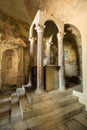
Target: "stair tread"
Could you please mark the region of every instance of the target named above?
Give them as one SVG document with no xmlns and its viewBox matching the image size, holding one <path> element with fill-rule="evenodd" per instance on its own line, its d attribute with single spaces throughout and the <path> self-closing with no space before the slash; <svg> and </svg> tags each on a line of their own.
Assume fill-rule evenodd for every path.
<svg viewBox="0 0 87 130">
<path fill-rule="evenodd" d="M 49 121 L 55 118 L 60 117 L 65 114 L 70 113 L 70 112 L 75 110 L 83 106 L 81 105 L 83 104 L 77 103 L 73 104 L 72 104 L 68 106 L 66 106 L 63 108 L 58 109 L 50 113 L 49 113 L 35 117 L 33 117 L 29 119 L 28 118 L 28 122 L 31 128 L 32 127 L 38 125 L 49 120 Z"/>
<path fill-rule="evenodd" d="M 75 120 L 79 122 L 81 123 L 79 124 L 81 124 L 87 128 L 87 112 L 83 112 L 74 117 Z"/>
<path fill-rule="evenodd" d="M 25 96 L 21 96 L 23 97 L 20 97 L 20 103 L 19 101 L 21 115 L 22 119 L 24 119 L 30 117 L 31 117 L 32 113 L 31 105 L 29 104 Z"/>
<path fill-rule="evenodd" d="M 70 102 L 72 103 L 73 101 L 77 101 L 78 97 L 71 95 L 68 96 L 64 97 L 66 98 L 56 99 L 55 98 L 53 99 L 47 100 L 42 102 L 42 101 L 32 104 L 32 108 L 35 109 L 49 107 L 47 106 L 57 104 L 57 108 L 59 104 L 59 107 L 61 103 L 62 104 L 67 101 L 67 103 L 71 103 Z"/>
<path fill-rule="evenodd" d="M 31 102 L 32 104 L 38 102 L 52 99 L 57 98 L 64 97 L 70 95 L 71 95 L 71 91 L 63 91 L 55 90 L 51 92 L 46 93 L 48 92 L 46 92 L 40 95 L 36 94 L 31 92 L 32 93 L 28 93 L 26 90 L 26 94 L 28 98 L 29 97 L 31 100 Z"/>
<path fill-rule="evenodd" d="M 9 98 L 0 99 L 0 103 L 8 102 L 11 101 L 11 97 L 7 97 Z"/>
<path fill-rule="evenodd" d="M 10 121 L 10 115 L 9 111 L 4 111 L 6 112 L 0 113 L 0 126 L 3 125 L 4 125 Z"/>
<path fill-rule="evenodd" d="M 59 99 L 55 100 L 55 98 L 51 100 L 51 99 L 43 101 L 42 103 L 42 101 L 35 103 L 31 105 L 27 102 L 27 100 L 25 96 L 22 96 L 20 99 L 20 106 L 22 118 L 28 118 L 34 116 L 40 115 L 51 112 L 52 111 L 61 107 L 63 107 L 77 101 L 78 98 L 77 97 L 72 95 L 69 95 L 64 98 Z M 30 115 L 29 113 L 30 113 L 31 113 Z M 28 117 L 28 113 L 29 115 Z"/>
<path fill-rule="evenodd" d="M 3 112 L 11 110 L 11 106 L 9 106 L 3 109 L 0 109 L 0 113 L 4 113 Z"/>
</svg>

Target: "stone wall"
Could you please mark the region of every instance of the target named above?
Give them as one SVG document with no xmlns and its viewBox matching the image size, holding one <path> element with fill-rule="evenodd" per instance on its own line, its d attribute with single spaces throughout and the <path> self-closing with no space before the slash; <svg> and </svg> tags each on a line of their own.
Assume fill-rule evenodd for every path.
<svg viewBox="0 0 87 130">
<path fill-rule="evenodd" d="M 0 34 L 2 34 L 0 45 L 2 49 L 3 54 L 2 55 L 0 51 L 0 71 L 2 66 L 2 70 L 6 70 L 3 72 L 2 71 L 2 75 L 1 80 L 3 81 L 0 81 L 1 82 L 5 84 L 5 82 L 9 84 L 10 83 L 16 84 L 17 85 L 18 83 L 17 79 L 18 75 L 21 75 L 21 71 L 20 74 L 17 74 L 20 72 L 18 72 L 20 67 L 18 69 L 18 64 L 17 66 L 15 64 L 21 63 L 23 63 L 20 66 L 24 66 L 20 68 L 23 69 L 24 73 L 23 71 L 24 80 L 21 82 L 24 84 L 28 82 L 29 63 L 29 45 L 28 36 L 29 26 L 28 24 L 23 22 L 17 21 L 14 19 L 6 15 L 0 11 Z M 14 54 L 12 56 L 9 50 L 9 54 L 8 56 L 6 52 L 6 56 L 2 56 L 4 55 L 4 51 L 6 51 L 6 49 L 11 49 L 11 52 L 12 50 Z M 23 50 L 23 51 L 19 52 L 20 49 L 18 49 L 19 48 L 21 47 L 21 50 L 23 45 L 23 41 L 26 46 Z M 21 58 L 22 58 L 22 53 L 21 56 L 18 55 L 23 52 L 23 62 L 24 63 L 20 62 Z M 15 63 L 14 66 L 14 68 L 13 66 L 11 70 L 11 61 L 13 61 Z M 11 42 L 8 44 L 7 45 L 7 41 L 12 41 L 13 39 L 13 43 Z M 19 47 L 17 49 L 16 45 L 14 44 L 18 44 L 19 41 L 19 44 L 22 44 L 17 46 Z M 9 60 L 10 64 L 9 63 L 7 64 L 6 60 Z M 17 51 L 17 54 L 15 55 L 14 51 Z M 17 86 L 19 87 L 21 87 L 21 83 Z M 5 66 L 6 65 L 10 66 L 10 68 Z M 6 76 L 3 76 L 5 72 Z M 6 47 L 3 46 L 6 44 Z"/>
<path fill-rule="evenodd" d="M 87 25 L 86 27 L 87 21 L 87 12 L 83 14 L 76 18 L 71 20 L 72 21 L 69 21 L 67 22 L 77 27 L 81 33 L 82 41 L 82 72 L 83 86 L 83 92 L 74 91 L 74 94 L 78 96 L 81 103 L 83 103 L 86 107 L 86 111 L 87 109 L 87 35 L 86 30 L 87 32 Z"/>
</svg>

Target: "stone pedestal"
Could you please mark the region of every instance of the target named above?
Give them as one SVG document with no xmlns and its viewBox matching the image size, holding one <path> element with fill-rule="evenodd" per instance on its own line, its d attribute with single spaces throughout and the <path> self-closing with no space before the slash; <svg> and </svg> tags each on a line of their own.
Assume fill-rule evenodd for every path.
<svg viewBox="0 0 87 130">
<path fill-rule="evenodd" d="M 59 81 L 58 82 L 59 75 L 58 77 L 59 69 L 61 67 L 54 65 L 47 65 L 45 68 L 45 87 L 46 91 L 50 91 L 53 90 L 58 89 Z"/>
</svg>

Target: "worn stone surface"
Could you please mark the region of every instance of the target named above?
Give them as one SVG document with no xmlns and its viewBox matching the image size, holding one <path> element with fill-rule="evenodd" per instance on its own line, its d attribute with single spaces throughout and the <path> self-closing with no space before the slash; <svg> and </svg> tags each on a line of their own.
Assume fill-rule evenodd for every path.
<svg viewBox="0 0 87 130">
<path fill-rule="evenodd" d="M 19 22 L 12 18 L 13 17 L 8 16 L 0 11 L 0 43 L 0 74 L 1 72 L 0 77 L 0 88 L 3 87 L 7 87 L 8 90 L 9 86 L 14 87 L 17 85 L 17 86 L 21 86 L 25 82 L 28 77 L 27 76 L 27 72 L 29 68 L 26 67 L 28 67 L 27 64 L 29 64 L 29 52 L 27 56 L 27 54 L 29 46 L 28 43 L 28 24 L 27 24 L 23 22 Z M 27 48 L 26 55 L 24 55 L 25 51 L 24 49 L 27 45 Z M 25 59 L 25 63 L 23 62 Z M 19 71 L 19 72 L 16 71 L 20 70 Z M 26 77 L 23 76 L 25 75 Z"/>
<path fill-rule="evenodd" d="M 84 106 L 79 103 L 78 102 L 78 98 L 72 95 L 71 96 L 71 91 L 62 92 L 58 92 L 58 90 L 57 90 L 46 93 L 44 93 L 40 95 L 36 94 L 37 93 L 30 92 L 29 95 L 31 99 L 31 104 L 28 103 L 27 98 L 20 93 L 19 96 L 19 105 L 16 99 L 16 93 L 11 94 L 12 100 L 14 100 L 10 102 L 12 102 L 11 109 L 11 124 L 10 122 L 6 122 L 5 124 L 6 117 L 3 118 L 4 124 L 5 125 L 1 125 L 0 128 L 2 130 L 6 129 L 9 130 L 25 130 L 29 129 L 36 130 L 50 130 L 63 129 L 67 130 L 67 128 L 71 130 L 72 127 L 72 130 L 73 130 L 76 128 L 78 128 L 78 130 L 82 130 L 80 129 L 86 130 L 87 126 L 85 125 L 87 120 L 86 119 L 86 113 L 84 112 L 80 114 L 78 113 L 82 112 Z M 25 113 L 24 110 L 28 108 L 29 107 L 30 107 L 32 111 Z M 21 118 L 21 114 L 23 114 L 22 117 L 22 119 Z M 25 120 L 25 117 L 26 118 L 28 119 Z M 21 120 L 23 119 L 24 117 L 24 120 Z M 80 115 L 75 115 L 78 114 Z M 66 120 L 69 119 L 71 120 Z M 63 122 L 64 120 L 64 124 Z M 34 100 L 35 99 L 37 100 Z M 5 107 L 5 104 L 4 105 Z"/>
<path fill-rule="evenodd" d="M 58 80 L 59 78 L 58 77 L 59 69 L 61 69 L 57 66 L 51 65 L 47 65 L 45 68 L 45 87 L 46 91 L 49 91 L 54 90 L 59 88 L 59 84 Z"/>
</svg>

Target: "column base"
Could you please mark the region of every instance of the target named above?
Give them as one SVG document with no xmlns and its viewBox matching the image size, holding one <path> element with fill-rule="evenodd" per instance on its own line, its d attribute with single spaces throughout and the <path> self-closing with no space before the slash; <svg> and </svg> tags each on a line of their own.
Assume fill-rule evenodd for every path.
<svg viewBox="0 0 87 130">
<path fill-rule="evenodd" d="M 30 83 L 27 84 L 22 86 L 26 87 L 30 87 L 28 88 L 32 87 L 32 84 Z"/>
<path fill-rule="evenodd" d="M 62 86 L 58 88 L 58 90 L 63 91 L 67 90 L 66 89 L 66 87 L 64 86 Z"/>
<path fill-rule="evenodd" d="M 44 94 L 45 93 L 44 89 L 36 89 L 35 92 L 35 94 Z"/>
</svg>

